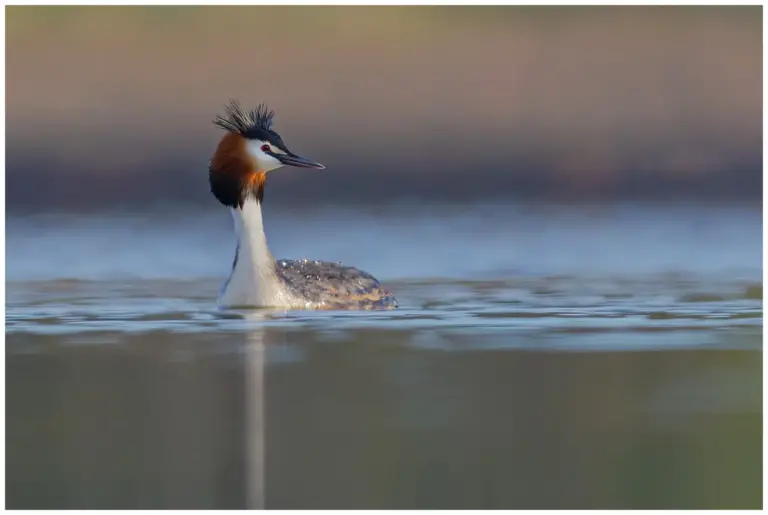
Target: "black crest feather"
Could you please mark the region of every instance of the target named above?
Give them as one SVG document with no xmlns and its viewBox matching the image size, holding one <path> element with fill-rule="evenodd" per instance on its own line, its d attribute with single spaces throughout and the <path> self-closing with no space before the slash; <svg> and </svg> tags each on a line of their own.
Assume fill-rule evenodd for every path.
<svg viewBox="0 0 768 515">
<path fill-rule="evenodd" d="M 258 131 L 271 131 L 275 112 L 271 110 L 263 103 L 259 104 L 256 109 L 245 111 L 237 100 L 231 100 L 229 104 L 225 107 L 225 116 L 218 115 L 213 122 L 213 124 L 227 131 L 237 133 L 246 136 Z"/>
</svg>

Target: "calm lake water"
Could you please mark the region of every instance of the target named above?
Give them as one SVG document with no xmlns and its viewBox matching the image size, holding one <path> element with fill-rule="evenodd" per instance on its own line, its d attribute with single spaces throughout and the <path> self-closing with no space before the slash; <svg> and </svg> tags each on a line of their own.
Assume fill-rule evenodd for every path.
<svg viewBox="0 0 768 515">
<path fill-rule="evenodd" d="M 388 312 L 233 311 L 216 309 L 215 298 L 231 266 L 234 244 L 231 218 L 224 209 L 8 216 L 6 243 L 6 491 L 8 508 L 758 508 L 762 506 L 762 224 L 760 206 L 675 204 L 552 205 L 519 203 L 460 206 L 402 205 L 361 209 L 288 209 L 266 199 L 265 212 L 269 242 L 276 257 L 342 261 L 373 273 L 396 294 L 401 308 Z"/>
</svg>

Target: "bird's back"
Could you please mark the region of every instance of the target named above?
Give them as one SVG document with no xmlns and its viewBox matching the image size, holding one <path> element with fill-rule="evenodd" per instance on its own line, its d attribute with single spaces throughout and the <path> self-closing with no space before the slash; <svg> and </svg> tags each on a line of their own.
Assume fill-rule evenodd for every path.
<svg viewBox="0 0 768 515">
<path fill-rule="evenodd" d="M 290 293 L 298 298 L 305 299 L 312 304 L 315 309 L 363 309 L 372 310 L 397 308 L 397 302 L 393 295 L 382 287 L 378 280 L 368 273 L 353 267 L 337 263 L 308 260 L 291 260 L 281 259 L 276 261 L 276 275 Z"/>
</svg>

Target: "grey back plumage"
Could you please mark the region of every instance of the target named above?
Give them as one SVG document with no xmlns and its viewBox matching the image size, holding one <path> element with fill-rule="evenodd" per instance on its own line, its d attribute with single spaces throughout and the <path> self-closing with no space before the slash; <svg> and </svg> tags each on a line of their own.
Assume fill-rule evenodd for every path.
<svg viewBox="0 0 768 515">
<path fill-rule="evenodd" d="M 383 288 L 377 279 L 368 273 L 353 267 L 337 263 L 308 260 L 294 260 L 278 259 L 275 268 L 278 278 L 298 297 L 307 299 L 317 309 L 363 309 L 372 310 L 397 308 L 397 302 L 394 296 Z"/>
</svg>

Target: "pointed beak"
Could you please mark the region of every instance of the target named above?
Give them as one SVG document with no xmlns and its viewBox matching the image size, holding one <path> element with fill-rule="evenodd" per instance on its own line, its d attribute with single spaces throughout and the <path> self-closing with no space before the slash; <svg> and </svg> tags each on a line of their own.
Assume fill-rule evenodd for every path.
<svg viewBox="0 0 768 515">
<path fill-rule="evenodd" d="M 275 154 L 275 157 L 284 164 L 290 166 L 305 168 L 317 169 L 320 170 L 325 169 L 325 166 L 313 160 L 290 153 L 284 154 Z"/>
</svg>

